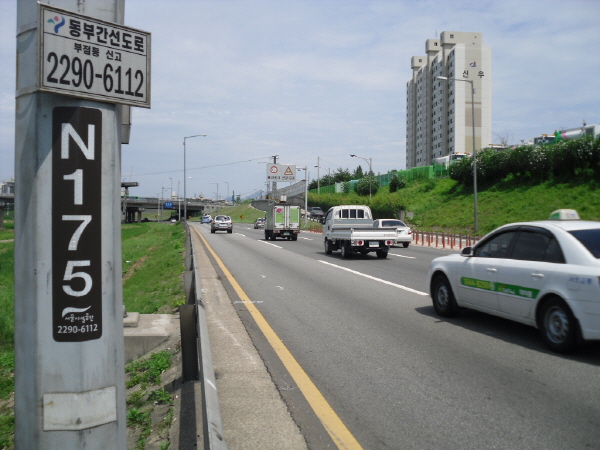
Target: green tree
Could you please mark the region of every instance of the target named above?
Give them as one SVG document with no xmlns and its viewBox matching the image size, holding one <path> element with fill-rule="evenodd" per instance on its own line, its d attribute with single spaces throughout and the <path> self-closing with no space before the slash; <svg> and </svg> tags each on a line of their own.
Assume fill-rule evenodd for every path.
<svg viewBox="0 0 600 450">
<path fill-rule="evenodd" d="M 364 174 L 361 166 L 359 165 L 352 175 L 352 179 L 355 180 L 359 180 L 363 178 L 364 176 Z"/>
<path fill-rule="evenodd" d="M 348 168 L 344 169 L 340 167 L 340 168 L 336 169 L 336 170 L 332 176 L 333 176 L 334 182 L 338 183 L 345 182 L 352 180 L 352 175 L 349 170 Z"/>
<path fill-rule="evenodd" d="M 357 183 L 356 188 L 356 192 L 360 195 L 365 196 L 370 194 L 375 195 L 379 188 L 379 183 L 377 179 L 373 176 L 365 176 Z"/>
<path fill-rule="evenodd" d="M 398 190 L 400 182 L 398 177 L 397 174 L 394 174 L 391 178 L 389 184 L 389 189 L 390 193 L 396 192 Z"/>
</svg>

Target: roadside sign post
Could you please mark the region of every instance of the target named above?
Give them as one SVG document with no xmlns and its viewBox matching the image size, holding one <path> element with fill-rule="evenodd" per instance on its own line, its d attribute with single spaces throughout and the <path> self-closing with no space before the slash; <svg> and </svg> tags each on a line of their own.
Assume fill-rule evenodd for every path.
<svg viewBox="0 0 600 450">
<path fill-rule="evenodd" d="M 122 52 L 120 64 L 106 61 L 117 43 L 122 47 L 133 46 L 137 36 L 138 49 L 143 47 L 149 61 L 150 35 L 123 27 L 124 0 L 91 1 L 53 0 L 64 9 L 39 4 L 33 0 L 20 0 L 17 4 L 17 73 L 15 161 L 16 192 L 15 231 L 15 448 L 24 450 L 49 449 L 125 449 L 127 433 L 125 407 L 121 269 L 121 212 L 120 197 L 121 175 L 121 104 L 149 107 L 149 77 L 137 55 L 128 60 Z M 105 32 L 114 39 L 110 45 L 102 43 Z"/>
</svg>

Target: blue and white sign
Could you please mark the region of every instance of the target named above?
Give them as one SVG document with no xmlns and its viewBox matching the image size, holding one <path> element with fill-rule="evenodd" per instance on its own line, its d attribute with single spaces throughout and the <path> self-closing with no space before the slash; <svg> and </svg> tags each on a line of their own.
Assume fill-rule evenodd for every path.
<svg viewBox="0 0 600 450">
<path fill-rule="evenodd" d="M 150 108 L 150 57 L 151 35 L 147 32 L 85 16 L 51 6 L 39 4 L 39 56 L 40 64 L 38 90 L 100 101 Z"/>
<path fill-rule="evenodd" d="M 167 209 L 173 209 L 173 203 L 171 202 L 165 202 L 164 204 L 164 208 Z"/>
</svg>

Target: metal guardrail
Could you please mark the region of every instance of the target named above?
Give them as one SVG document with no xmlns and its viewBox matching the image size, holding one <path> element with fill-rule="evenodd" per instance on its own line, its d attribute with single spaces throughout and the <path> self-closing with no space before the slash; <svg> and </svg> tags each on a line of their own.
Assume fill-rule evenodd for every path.
<svg viewBox="0 0 600 450">
<path fill-rule="evenodd" d="M 188 224 L 185 223 L 186 238 L 185 251 L 185 268 L 184 279 L 186 291 L 186 304 L 180 307 L 182 367 L 183 382 L 200 380 L 202 388 L 202 407 L 204 450 L 228 450 L 224 438 L 211 351 L 206 316 L 205 307 L 200 294 L 198 267 Z"/>
<path fill-rule="evenodd" d="M 480 236 L 465 235 L 435 232 L 419 231 L 413 230 L 413 240 L 415 244 L 428 247 L 456 249 L 459 250 L 468 246 L 472 246 L 479 241 Z"/>
</svg>

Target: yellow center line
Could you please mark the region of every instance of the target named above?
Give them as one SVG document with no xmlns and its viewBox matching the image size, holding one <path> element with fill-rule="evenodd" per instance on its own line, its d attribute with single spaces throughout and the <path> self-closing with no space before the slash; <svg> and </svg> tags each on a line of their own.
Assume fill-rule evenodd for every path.
<svg viewBox="0 0 600 450">
<path fill-rule="evenodd" d="M 199 231 L 194 228 L 208 250 L 212 255 L 240 298 L 243 302 L 268 341 L 296 383 L 302 393 L 338 448 L 345 450 L 362 450 L 361 446 L 344 424 L 312 381 L 274 331 L 260 312 L 252 302 Z"/>
</svg>

